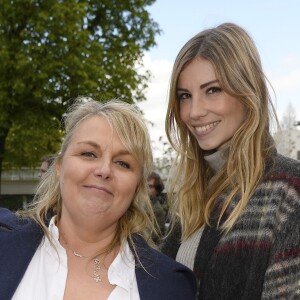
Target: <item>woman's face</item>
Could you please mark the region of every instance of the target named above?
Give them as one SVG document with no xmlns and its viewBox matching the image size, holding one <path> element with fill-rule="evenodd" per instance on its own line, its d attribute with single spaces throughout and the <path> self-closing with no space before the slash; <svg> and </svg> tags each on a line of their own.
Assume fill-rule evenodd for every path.
<svg viewBox="0 0 300 300">
<path fill-rule="evenodd" d="M 62 199 L 62 215 L 61 219 L 65 218 L 74 223 L 81 224 L 84 222 L 96 221 L 93 223 L 100 224 L 108 228 L 114 229 L 121 216 L 126 212 L 132 201 L 141 178 L 141 166 L 131 154 L 126 149 L 119 138 L 117 134 L 111 127 L 105 117 L 93 116 L 81 122 L 75 130 L 66 151 L 57 166 Z"/>
<path fill-rule="evenodd" d="M 216 76 L 213 65 L 208 60 L 198 57 L 185 66 L 179 77 L 177 87 L 177 97 L 180 102 L 180 117 L 197 140 L 201 149 L 206 150 L 212 150 L 219 149 L 223 145 L 230 140 L 245 119 L 246 113 L 246 108 L 238 99 L 229 95 L 222 90 Z"/>
</svg>

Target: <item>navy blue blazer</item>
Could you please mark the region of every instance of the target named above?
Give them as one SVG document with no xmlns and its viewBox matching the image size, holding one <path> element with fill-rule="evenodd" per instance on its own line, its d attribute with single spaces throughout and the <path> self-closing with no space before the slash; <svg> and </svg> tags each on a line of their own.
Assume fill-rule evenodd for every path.
<svg viewBox="0 0 300 300">
<path fill-rule="evenodd" d="M 141 300 L 177 300 L 194 300 L 196 292 L 196 281 L 193 273 L 191 270 L 149 246 L 142 237 L 138 235 L 134 235 L 135 248 L 143 267 L 139 266 L 137 262 L 135 269 L 139 294 Z M 20 219 L 13 213 L 7 209 L 0 208 L 0 300 L 7 300 L 11 299 L 23 276 L 32 258 L 44 235 L 43 231 L 37 223 L 31 219 Z"/>
</svg>

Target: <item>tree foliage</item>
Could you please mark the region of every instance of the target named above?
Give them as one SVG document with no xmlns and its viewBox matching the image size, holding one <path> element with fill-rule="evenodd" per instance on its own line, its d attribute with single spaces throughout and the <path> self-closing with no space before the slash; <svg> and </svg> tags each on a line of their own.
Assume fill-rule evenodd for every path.
<svg viewBox="0 0 300 300">
<path fill-rule="evenodd" d="M 147 86 L 148 73 L 140 74 L 137 69 L 142 63 L 142 54 L 155 45 L 155 35 L 161 33 L 158 25 L 150 16 L 146 8 L 156 0 L 11 0 L 1 2 L 0 13 L 0 170 L 4 158 L 4 166 L 18 165 L 33 166 L 42 155 L 56 150 L 61 137 L 60 126 L 61 115 L 76 96 L 83 95 L 95 97 L 101 101 L 113 98 L 118 98 L 128 102 L 144 101 L 144 90 Z"/>
</svg>

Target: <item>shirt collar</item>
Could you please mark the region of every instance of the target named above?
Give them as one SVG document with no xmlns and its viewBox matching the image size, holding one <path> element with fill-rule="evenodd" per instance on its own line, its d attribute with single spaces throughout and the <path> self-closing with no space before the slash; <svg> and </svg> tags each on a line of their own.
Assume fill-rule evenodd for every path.
<svg viewBox="0 0 300 300">
<path fill-rule="evenodd" d="M 44 241 L 44 243 L 42 243 L 42 247 L 44 247 L 47 253 L 52 256 L 56 259 L 61 260 L 66 264 L 66 252 L 64 248 L 61 245 L 59 241 L 59 232 L 58 228 L 55 223 L 56 221 L 56 216 L 53 216 L 50 221 L 48 226 L 49 234 L 51 241 L 45 236 Z"/>
<path fill-rule="evenodd" d="M 108 278 L 110 283 L 119 286 L 129 292 L 132 288 L 134 282 L 135 276 L 135 260 L 133 254 L 130 249 L 129 245 L 126 240 L 119 253 L 114 260 L 109 268 L 108 273 Z"/>
<path fill-rule="evenodd" d="M 55 223 L 56 219 L 56 216 L 53 216 L 50 221 L 48 228 L 51 236 L 53 240 L 55 240 L 57 243 L 59 240 L 59 232 L 58 228 Z"/>
<path fill-rule="evenodd" d="M 118 254 L 110 266 L 108 270 L 108 279 L 110 284 L 119 286 L 125 290 L 130 293 L 135 279 L 135 261 L 134 256 L 131 250 L 127 241 L 125 241 Z M 55 223 L 56 215 L 50 219 L 49 228 L 50 236 L 60 256 L 65 257 L 66 255 L 65 249 L 62 247 L 59 241 L 59 232 L 58 228 Z M 46 237 L 44 246 L 46 247 L 47 252 L 53 255 L 56 254 L 49 240 Z"/>
</svg>

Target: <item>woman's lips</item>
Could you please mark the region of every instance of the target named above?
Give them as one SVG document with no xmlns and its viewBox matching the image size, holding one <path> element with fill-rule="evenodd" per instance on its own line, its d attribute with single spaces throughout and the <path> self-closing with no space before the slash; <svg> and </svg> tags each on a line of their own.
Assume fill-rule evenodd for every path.
<svg viewBox="0 0 300 300">
<path fill-rule="evenodd" d="M 195 130 L 197 134 L 204 134 L 210 130 L 211 129 L 217 126 L 221 121 L 216 121 L 211 123 L 210 123 L 203 126 L 194 126 Z"/>
<path fill-rule="evenodd" d="M 113 193 L 108 189 L 104 187 L 96 185 L 84 185 L 85 188 L 94 189 L 100 192 L 101 192 L 101 191 L 111 195 L 113 195 Z"/>
</svg>

